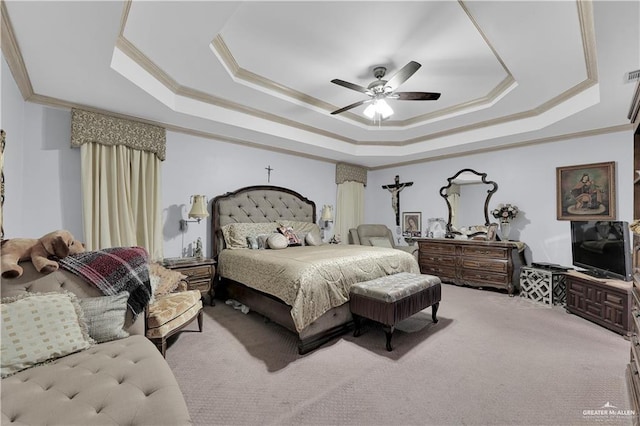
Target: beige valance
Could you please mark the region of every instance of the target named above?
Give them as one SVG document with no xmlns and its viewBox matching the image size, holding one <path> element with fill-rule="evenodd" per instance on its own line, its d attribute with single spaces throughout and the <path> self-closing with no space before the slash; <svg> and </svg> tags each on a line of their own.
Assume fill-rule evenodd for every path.
<svg viewBox="0 0 640 426">
<path fill-rule="evenodd" d="M 154 153 L 161 160 L 165 160 L 166 152 L 166 129 L 156 126 L 136 121 L 124 119 L 72 108 L 71 147 L 78 147 L 88 142 L 92 142 L 107 145 L 124 145 L 130 148 Z"/>
<path fill-rule="evenodd" d="M 351 164 L 345 163 L 336 163 L 336 184 L 340 184 L 348 181 L 352 181 L 359 182 L 366 186 L 367 182 L 367 169 L 363 167 Z"/>
</svg>

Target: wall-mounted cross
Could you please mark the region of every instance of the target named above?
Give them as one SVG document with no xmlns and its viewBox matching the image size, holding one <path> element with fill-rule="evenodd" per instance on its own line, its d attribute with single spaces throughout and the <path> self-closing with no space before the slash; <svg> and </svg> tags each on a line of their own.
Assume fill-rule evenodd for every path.
<svg viewBox="0 0 640 426">
<path fill-rule="evenodd" d="M 270 177 L 271 171 L 275 170 L 270 167 L 270 166 L 269 164 L 267 168 L 264 169 L 268 171 L 268 182 L 270 182 Z"/>
<path fill-rule="evenodd" d="M 412 186 L 413 182 L 400 183 L 399 175 L 395 175 L 394 184 L 384 185 L 381 188 L 386 189 L 391 192 L 392 198 L 392 207 L 394 211 L 396 219 L 396 226 L 400 226 L 400 222 L 399 207 L 400 202 L 399 193 L 406 187 Z"/>
</svg>

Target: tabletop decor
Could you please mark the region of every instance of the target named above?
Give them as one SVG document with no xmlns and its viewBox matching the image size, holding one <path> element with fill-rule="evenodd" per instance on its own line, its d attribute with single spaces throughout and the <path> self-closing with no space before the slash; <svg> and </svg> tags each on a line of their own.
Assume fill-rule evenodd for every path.
<svg viewBox="0 0 640 426">
<path fill-rule="evenodd" d="M 518 207 L 514 205 L 510 204 L 499 204 L 496 208 L 491 211 L 492 216 L 499 220 L 500 224 L 501 236 L 502 240 L 507 241 L 509 236 L 510 230 L 510 221 L 514 219 L 518 215 L 519 211 Z"/>
</svg>

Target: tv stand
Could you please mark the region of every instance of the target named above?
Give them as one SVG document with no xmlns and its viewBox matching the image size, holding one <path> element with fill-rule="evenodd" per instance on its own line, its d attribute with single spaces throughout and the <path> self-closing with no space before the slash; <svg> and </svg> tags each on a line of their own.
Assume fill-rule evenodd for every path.
<svg viewBox="0 0 640 426">
<path fill-rule="evenodd" d="M 631 309 L 631 294 L 633 287 L 632 282 L 612 279 L 600 279 L 592 277 L 584 273 L 569 270 L 566 274 L 566 289 L 567 293 L 566 304 L 567 312 L 580 316 L 622 335 L 629 335 L 632 326 Z"/>
<path fill-rule="evenodd" d="M 608 278 L 605 274 L 598 271 L 592 270 L 581 270 L 583 271 L 578 271 L 578 272 L 591 277 L 603 280 L 609 279 Z"/>
</svg>

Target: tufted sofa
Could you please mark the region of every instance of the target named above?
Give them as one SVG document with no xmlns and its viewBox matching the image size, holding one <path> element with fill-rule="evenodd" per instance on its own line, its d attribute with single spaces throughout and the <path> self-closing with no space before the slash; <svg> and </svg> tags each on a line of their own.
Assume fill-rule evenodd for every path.
<svg viewBox="0 0 640 426">
<path fill-rule="evenodd" d="M 130 333 L 129 337 L 97 344 L 89 348 L 22 371 L 1 380 L 1 424 L 31 425 L 40 424 L 87 425 L 91 424 L 132 425 L 183 425 L 191 422 L 183 395 L 171 370 L 159 351 L 144 335 L 144 314 L 139 315 L 134 323 L 127 309 L 126 330 Z M 21 278 L 1 280 L 2 297 L 14 297 L 29 292 L 47 293 L 66 290 L 82 298 L 102 296 L 99 291 L 74 275 L 62 270 L 46 275 L 38 274 L 28 262 L 23 262 L 24 274 Z"/>
</svg>

